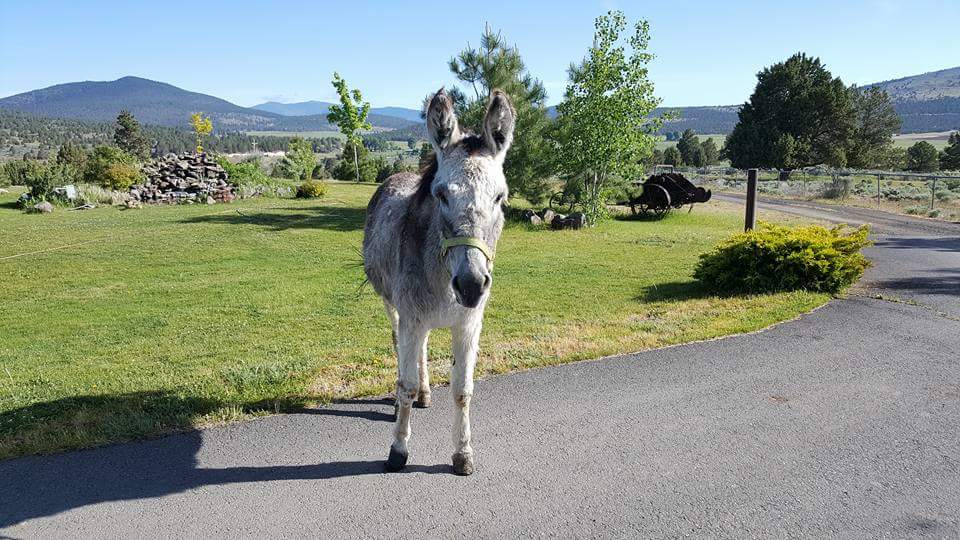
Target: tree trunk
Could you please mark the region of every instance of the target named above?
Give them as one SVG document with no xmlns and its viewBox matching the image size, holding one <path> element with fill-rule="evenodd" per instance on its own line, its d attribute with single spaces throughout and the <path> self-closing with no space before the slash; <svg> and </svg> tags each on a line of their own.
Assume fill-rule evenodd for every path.
<svg viewBox="0 0 960 540">
<path fill-rule="evenodd" d="M 356 179 L 359 184 L 360 181 L 358 162 L 358 158 L 357 147 L 354 143 L 353 148 L 353 149 L 355 164 Z"/>
</svg>

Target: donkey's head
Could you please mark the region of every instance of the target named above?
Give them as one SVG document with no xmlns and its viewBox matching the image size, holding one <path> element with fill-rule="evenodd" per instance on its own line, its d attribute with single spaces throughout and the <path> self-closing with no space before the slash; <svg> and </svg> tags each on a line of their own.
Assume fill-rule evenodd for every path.
<svg viewBox="0 0 960 540">
<path fill-rule="evenodd" d="M 436 172 L 430 187 L 430 194 L 436 201 L 437 211 L 444 240 L 441 252 L 441 263 L 450 273 L 451 285 L 458 303 L 469 308 L 477 307 L 490 289 L 493 254 L 503 226 L 503 204 L 507 201 L 508 190 L 503 171 L 504 158 L 513 140 L 515 114 L 507 95 L 499 90 L 493 92 L 488 103 L 481 136 L 460 131 L 452 101 L 442 88 L 428 100 L 426 115 L 428 136 L 436 154 Z"/>
</svg>

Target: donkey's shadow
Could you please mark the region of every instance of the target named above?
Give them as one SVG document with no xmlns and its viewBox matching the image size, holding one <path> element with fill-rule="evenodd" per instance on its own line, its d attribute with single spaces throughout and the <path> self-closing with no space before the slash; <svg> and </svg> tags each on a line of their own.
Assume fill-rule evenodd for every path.
<svg viewBox="0 0 960 540">
<path fill-rule="evenodd" d="M 157 439 L 53 455 L 28 457 L 0 462 L 0 476 L 3 480 L 3 487 L 0 491 L 0 528 L 14 525 L 30 519 L 55 515 L 68 510 L 104 502 L 153 498 L 210 485 L 293 480 L 326 480 L 335 478 L 384 474 L 384 460 L 336 461 L 304 465 L 242 466 L 219 468 L 198 467 L 197 454 L 202 444 L 202 432 L 192 431 Z M 332 407 L 328 409 L 309 409 L 300 413 L 358 417 L 377 421 L 392 418 L 390 414 L 362 410 L 370 407 Z M 454 474 L 450 464 L 423 465 L 410 464 L 402 473 Z M 388 400 L 376 400 L 376 404 L 393 403 Z M 126 399 L 137 399 L 136 394 L 126 395 Z M 359 404 L 375 404 L 365 401 Z M 151 396 L 154 402 L 159 398 Z"/>
</svg>

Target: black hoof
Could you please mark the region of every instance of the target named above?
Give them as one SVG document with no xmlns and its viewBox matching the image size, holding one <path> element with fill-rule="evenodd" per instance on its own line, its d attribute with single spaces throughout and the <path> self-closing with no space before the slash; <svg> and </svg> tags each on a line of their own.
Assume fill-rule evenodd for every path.
<svg viewBox="0 0 960 540">
<path fill-rule="evenodd" d="M 405 466 L 407 462 L 408 456 L 407 454 L 401 454 L 391 447 L 388 459 L 385 464 L 386 471 L 391 472 L 396 472 L 402 470 Z"/>
<path fill-rule="evenodd" d="M 432 399 L 430 394 L 424 394 L 422 393 L 418 395 L 418 397 L 413 403 L 414 407 L 421 409 L 429 408 L 432 403 Z"/>
<path fill-rule="evenodd" d="M 452 455 L 453 467 L 455 474 L 463 476 L 468 476 L 474 473 L 475 469 L 472 454 L 468 455 L 457 453 Z"/>
</svg>

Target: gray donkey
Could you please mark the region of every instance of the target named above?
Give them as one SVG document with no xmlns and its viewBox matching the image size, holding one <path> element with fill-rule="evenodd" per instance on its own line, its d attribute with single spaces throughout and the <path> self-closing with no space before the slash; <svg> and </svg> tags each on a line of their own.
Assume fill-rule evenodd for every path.
<svg viewBox="0 0 960 540">
<path fill-rule="evenodd" d="M 426 126 L 435 155 L 420 174 L 402 173 L 391 176 L 377 189 L 368 206 L 363 247 L 364 269 L 370 283 L 382 298 L 393 329 L 394 344 L 398 359 L 396 423 L 386 467 L 387 471 L 400 471 L 408 461 L 411 407 L 429 407 L 431 399 L 427 361 L 427 341 L 431 328 L 450 327 L 452 332 L 453 364 L 450 378 L 455 407 L 453 464 L 455 473 L 469 476 L 474 470 L 469 413 L 483 314 L 491 286 L 494 253 L 503 225 L 503 206 L 508 194 L 503 169 L 504 157 L 513 140 L 515 113 L 507 95 L 495 90 L 490 97 L 480 136 L 461 131 L 450 97 L 442 89 L 426 101 Z"/>
</svg>

